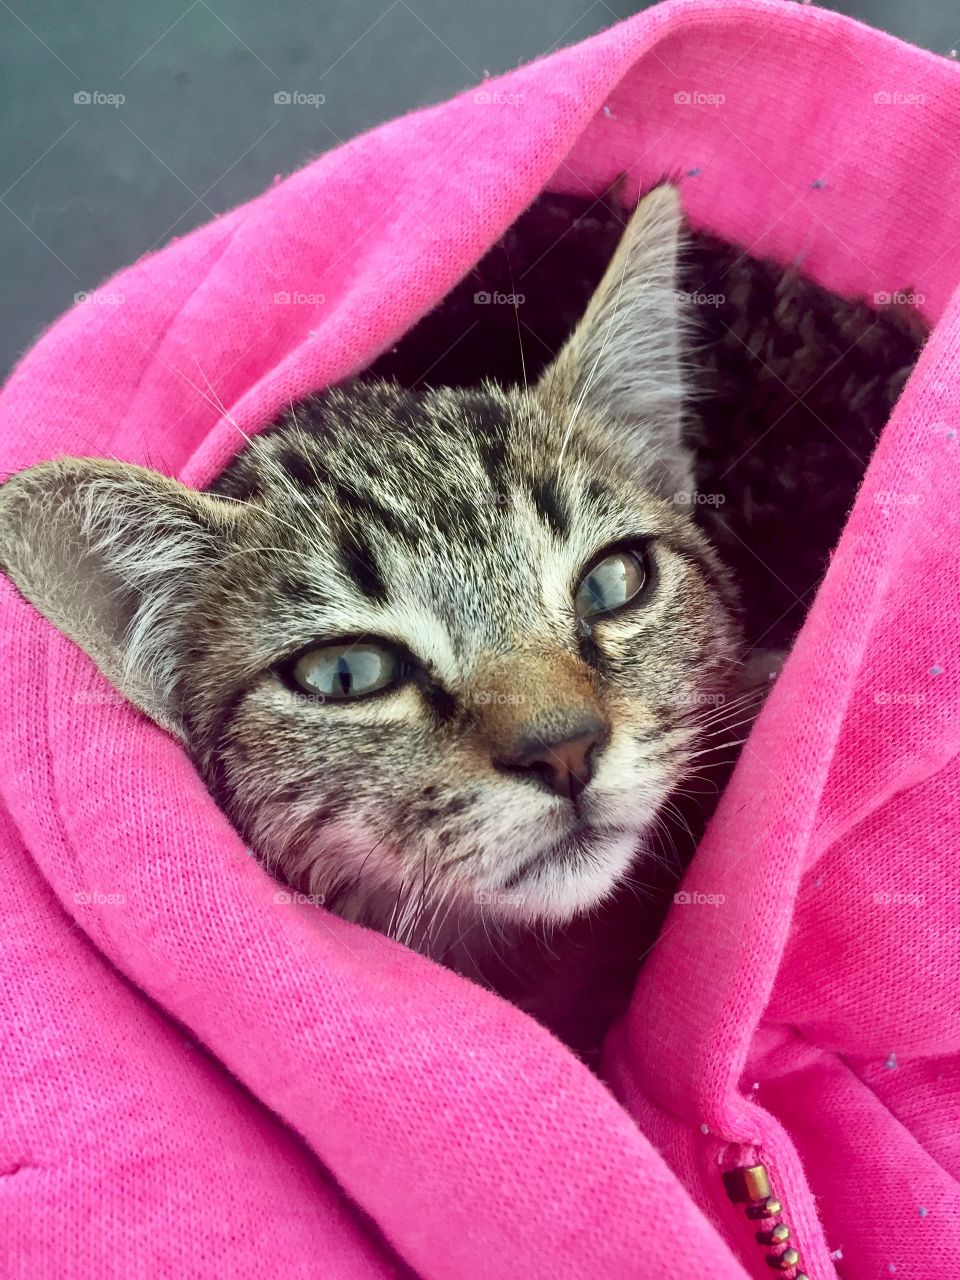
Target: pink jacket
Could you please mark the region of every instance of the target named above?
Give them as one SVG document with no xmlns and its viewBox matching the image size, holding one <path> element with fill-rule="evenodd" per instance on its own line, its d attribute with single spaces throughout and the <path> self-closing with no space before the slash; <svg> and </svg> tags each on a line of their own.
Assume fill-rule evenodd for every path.
<svg viewBox="0 0 960 1280">
<path fill-rule="evenodd" d="M 175 743 L 116 697 L 89 661 L 0 583 L 0 875 L 2 879 L 0 1183 L 0 1273 L 25 1277 L 366 1277 L 740 1280 L 774 1274 L 765 1259 L 785 1246 L 755 1240 L 785 1220 L 805 1275 L 866 1280 L 953 1276 L 960 1260 L 960 622 L 960 69 L 837 15 L 780 0 L 672 0 L 581 44 L 367 134 L 125 271 L 107 286 L 115 301 L 75 306 L 26 355 L 0 397 L 0 472 L 58 454 L 114 453 L 202 484 L 239 444 L 221 405 L 250 433 L 290 400 L 364 365 L 442 296 L 542 187 L 595 191 L 625 168 L 639 187 L 676 173 L 693 223 L 805 270 L 835 291 L 868 296 L 916 291 L 934 333 L 884 435 L 810 618 L 752 737 L 660 939 L 647 958 L 628 1019 L 610 1035 L 603 1084 L 523 1014 L 413 953 L 312 907 L 275 901 L 276 887 L 235 836 Z M 747 1202 L 729 1200 L 723 1173 L 762 1164 L 781 1211 L 763 1203 L 762 1174 L 733 1176 Z M 321 292 L 315 307 L 276 297 Z"/>
</svg>

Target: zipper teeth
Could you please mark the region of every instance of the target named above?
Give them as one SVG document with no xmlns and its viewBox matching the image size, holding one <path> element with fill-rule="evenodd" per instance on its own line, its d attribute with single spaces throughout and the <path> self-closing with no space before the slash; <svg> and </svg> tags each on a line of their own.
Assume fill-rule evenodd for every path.
<svg viewBox="0 0 960 1280">
<path fill-rule="evenodd" d="M 757 1243 L 766 1250 L 765 1258 L 769 1268 L 795 1280 L 809 1280 L 808 1275 L 803 1271 L 799 1249 L 791 1240 L 791 1231 L 784 1221 L 782 1204 L 772 1189 L 766 1167 L 760 1163 L 731 1169 L 723 1174 L 724 1185 L 728 1196 L 733 1203 L 742 1205 L 749 1224 L 754 1227 L 754 1237 Z"/>
</svg>

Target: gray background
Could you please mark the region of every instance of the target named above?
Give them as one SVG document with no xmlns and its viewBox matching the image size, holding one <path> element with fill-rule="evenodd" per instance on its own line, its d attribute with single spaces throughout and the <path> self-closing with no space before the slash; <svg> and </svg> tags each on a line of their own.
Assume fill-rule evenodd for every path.
<svg viewBox="0 0 960 1280">
<path fill-rule="evenodd" d="M 362 130 L 406 110 L 445 98 L 482 78 L 583 38 L 647 6 L 634 0 L 458 0 L 154 0 L 0 0 L 0 262 L 5 300 L 0 348 L 0 376 L 77 294 L 144 253 L 262 190 L 273 179 Z M 960 10 L 949 0 L 837 0 L 829 6 L 937 51 L 946 53 L 960 41 Z M 276 105 L 273 94 L 284 89 L 325 95 L 323 107 Z M 125 94 L 123 106 L 74 103 L 75 93 Z"/>
</svg>

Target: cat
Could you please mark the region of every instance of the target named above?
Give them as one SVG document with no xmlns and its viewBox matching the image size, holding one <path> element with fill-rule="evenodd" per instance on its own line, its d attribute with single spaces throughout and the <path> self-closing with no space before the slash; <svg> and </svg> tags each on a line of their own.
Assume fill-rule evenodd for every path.
<svg viewBox="0 0 960 1280">
<path fill-rule="evenodd" d="M 731 519 L 694 501 L 705 470 L 697 450 L 697 342 L 680 270 L 686 237 L 677 187 L 664 183 L 640 200 L 573 330 L 530 382 L 420 387 L 368 373 L 297 403 L 247 445 L 205 493 L 138 466 L 98 459 L 60 459 L 15 475 L 0 488 L 0 565 L 28 601 L 84 650 L 132 704 L 182 741 L 218 803 L 267 868 L 347 919 L 368 925 L 505 992 L 553 1026 L 563 1020 L 544 996 L 490 963 L 490 929 L 508 941 L 602 917 L 638 865 L 654 858 L 676 798 L 758 706 L 753 652 L 764 634 L 742 607 L 730 562 L 740 536 L 726 537 L 732 556 L 718 554 Z"/>
</svg>

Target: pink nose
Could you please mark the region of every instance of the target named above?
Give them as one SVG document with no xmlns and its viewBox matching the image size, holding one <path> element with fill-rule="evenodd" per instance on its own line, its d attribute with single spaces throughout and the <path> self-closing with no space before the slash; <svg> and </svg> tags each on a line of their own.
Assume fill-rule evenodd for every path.
<svg viewBox="0 0 960 1280">
<path fill-rule="evenodd" d="M 609 727 L 604 721 L 591 718 L 576 725 L 573 731 L 560 737 L 546 739 L 537 735 L 530 735 L 519 739 L 510 753 L 495 760 L 495 765 L 505 771 L 528 777 L 545 785 L 558 796 L 575 801 L 590 781 L 597 755 L 609 736 Z"/>
</svg>

